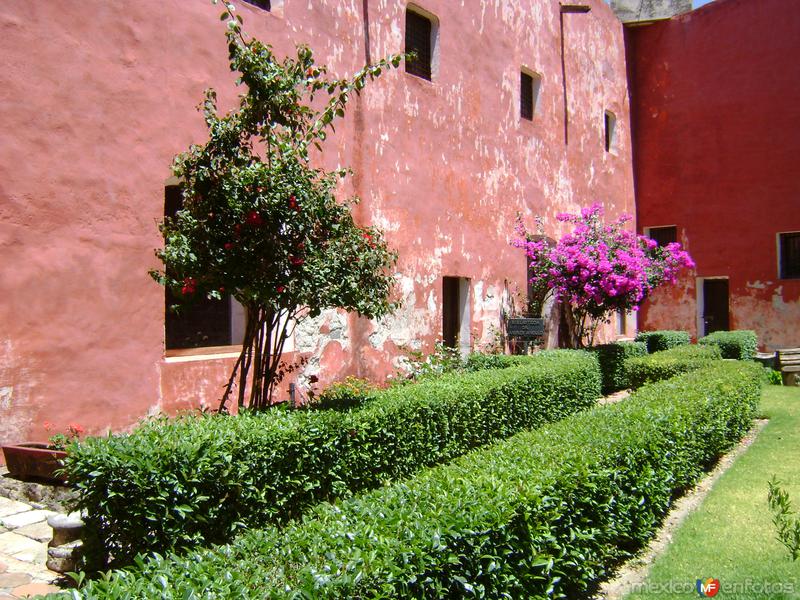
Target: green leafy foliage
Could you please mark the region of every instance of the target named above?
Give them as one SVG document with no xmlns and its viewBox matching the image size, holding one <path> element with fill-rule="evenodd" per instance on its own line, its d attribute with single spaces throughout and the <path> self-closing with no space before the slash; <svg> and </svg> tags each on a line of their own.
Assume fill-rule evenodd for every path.
<svg viewBox="0 0 800 600">
<path fill-rule="evenodd" d="M 304 519 L 283 529 L 251 530 L 229 545 L 183 556 L 154 557 L 138 563 L 138 568 L 89 583 L 82 591 L 83 599 L 154 598 L 170 599 L 202 597 L 317 598 L 590 598 L 598 583 L 652 537 L 676 493 L 695 483 L 705 469 L 742 437 L 752 422 L 760 395 L 760 373 L 757 365 L 721 361 L 711 367 L 642 389 L 624 402 L 576 415 L 534 431 L 527 431 L 404 481 L 334 504 L 321 504 Z"/>
<path fill-rule="evenodd" d="M 366 379 L 349 376 L 343 381 L 332 383 L 309 403 L 308 408 L 322 410 L 348 410 L 363 406 L 375 397 L 380 389 Z"/>
<path fill-rule="evenodd" d="M 660 351 L 646 356 L 630 358 L 625 362 L 625 368 L 630 386 L 634 388 L 638 388 L 648 383 L 660 381 L 690 371 L 702 368 L 715 361 L 721 360 L 721 354 L 719 348 L 715 346 L 707 346 L 688 345 L 674 347 L 668 350 Z"/>
<path fill-rule="evenodd" d="M 603 393 L 607 394 L 626 389 L 629 385 L 628 379 L 625 367 L 625 361 L 630 358 L 647 355 L 647 345 L 643 342 L 616 342 L 593 347 L 592 349 L 597 355 L 601 369 L 603 385 Z"/>
<path fill-rule="evenodd" d="M 777 540 L 787 548 L 792 561 L 796 561 L 800 556 L 800 518 L 794 515 L 788 493 L 780 487 L 781 483 L 774 476 L 768 483 L 768 504 L 773 514 L 773 523 L 776 529 Z"/>
<path fill-rule="evenodd" d="M 768 384 L 773 385 L 783 385 L 783 378 L 781 372 L 768 367 L 764 367 L 765 377 Z"/>
<path fill-rule="evenodd" d="M 719 347 L 722 353 L 722 357 L 727 359 L 746 360 L 753 360 L 756 356 L 758 343 L 756 332 L 751 330 L 735 330 L 733 331 L 720 331 L 714 332 L 698 340 L 698 344 L 711 345 L 715 345 Z"/>
<path fill-rule="evenodd" d="M 663 330 L 658 331 L 644 331 L 637 334 L 635 341 L 642 342 L 646 342 L 648 353 L 653 353 L 666 350 L 683 345 L 689 345 L 691 342 L 691 338 L 688 332 L 683 331 Z"/>
<path fill-rule="evenodd" d="M 478 371 L 488 369 L 506 368 L 528 363 L 530 357 L 523 355 L 489 354 L 487 353 L 471 353 L 466 357 L 463 368 L 467 371 Z"/>
<path fill-rule="evenodd" d="M 178 420 L 157 419 L 147 422 L 130 434 L 86 440 L 71 452 L 66 462 L 70 480 L 78 483 L 78 508 L 87 510 L 85 541 L 90 567 L 98 567 L 110 556 L 114 565 L 129 564 L 137 552 L 162 551 L 228 541 L 241 528 L 282 522 L 297 517 L 321 501 L 350 495 L 354 491 L 377 487 L 387 481 L 410 476 L 421 468 L 448 461 L 488 442 L 559 419 L 593 405 L 600 393 L 600 373 L 594 356 L 578 351 L 547 351 L 528 358 L 518 367 L 449 375 L 380 392 L 361 409 L 346 411 L 297 411 L 277 410 L 262 414 L 184 416 Z"/>
<path fill-rule="evenodd" d="M 215 91 L 207 90 L 202 108 L 208 130 L 208 142 L 192 146 L 174 159 L 173 172 L 182 181 L 183 205 L 174 217 L 166 217 L 160 227 L 166 244 L 155 252 L 165 268 L 150 273 L 158 282 L 168 287 L 189 306 L 197 297 L 233 296 L 245 309 L 246 321 L 242 352 L 234 366 L 220 404 L 223 410 L 234 386 L 238 386 L 238 405 L 245 405 L 245 390 L 249 388 L 249 408 L 267 409 L 280 376 L 283 346 L 291 330 L 300 320 L 337 307 L 370 318 L 383 316 L 395 308 L 389 297 L 394 281 L 391 270 L 397 259 L 378 228 L 357 225 L 350 210 L 357 198 L 341 201 L 335 195 L 347 170 L 327 171 L 313 167 L 308 150 L 320 147 L 338 119 L 344 116 L 347 103 L 383 71 L 399 65 L 400 55 L 368 65 L 348 79 L 331 79 L 325 67 L 316 64 L 310 48 L 299 45 L 295 56 L 279 60 L 268 45 L 244 35 L 233 5 L 224 1 L 230 68 L 239 73 L 239 107 L 223 115 L 218 112 Z"/>
</svg>

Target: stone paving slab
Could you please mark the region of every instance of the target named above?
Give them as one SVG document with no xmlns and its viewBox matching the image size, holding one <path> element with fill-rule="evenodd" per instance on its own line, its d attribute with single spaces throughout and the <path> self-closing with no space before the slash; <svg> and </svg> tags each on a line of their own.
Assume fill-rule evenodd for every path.
<svg viewBox="0 0 800 600">
<path fill-rule="evenodd" d="M 28 511 L 32 508 L 27 504 L 0 496 L 0 518 L 2 518 L 22 512 Z"/>
<path fill-rule="evenodd" d="M 8 532 L 0 535 L 0 553 L 5 554 L 22 561 L 30 563 L 40 561 L 43 563 L 46 559 L 47 551 L 46 546 L 27 537 L 13 532 Z"/>
<path fill-rule="evenodd" d="M 52 538 L 52 530 L 46 521 L 47 517 L 56 513 L 51 510 L 44 510 L 42 505 L 31 502 L 30 504 L 0 496 L 0 600 L 18 600 L 32 596 L 38 596 L 61 591 L 56 584 L 62 576 L 47 569 L 45 563 L 47 556 L 47 542 Z"/>
<path fill-rule="evenodd" d="M 19 527 L 13 532 L 28 537 L 38 542 L 45 543 L 49 542 L 52 538 L 53 534 L 53 530 L 46 520 Z"/>
<path fill-rule="evenodd" d="M 39 583 L 31 583 L 15 588 L 10 592 L 14 595 L 11 597 L 22 598 L 27 598 L 33 596 L 38 596 L 61 591 L 57 586 Z"/>
<path fill-rule="evenodd" d="M 0 522 L 8 529 L 12 530 L 42 521 L 46 521 L 47 517 L 56 514 L 54 511 L 44 510 L 28 510 L 5 517 L 0 518 Z"/>
</svg>

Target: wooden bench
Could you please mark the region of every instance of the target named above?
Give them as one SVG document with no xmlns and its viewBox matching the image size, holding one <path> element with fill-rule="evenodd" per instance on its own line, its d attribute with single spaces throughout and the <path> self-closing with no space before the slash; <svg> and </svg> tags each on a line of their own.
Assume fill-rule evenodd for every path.
<svg viewBox="0 0 800 600">
<path fill-rule="evenodd" d="M 780 349 L 776 351 L 776 370 L 780 371 L 782 375 L 784 385 L 798 385 L 797 377 L 800 372 L 800 348 L 793 348 L 791 349 Z"/>
</svg>

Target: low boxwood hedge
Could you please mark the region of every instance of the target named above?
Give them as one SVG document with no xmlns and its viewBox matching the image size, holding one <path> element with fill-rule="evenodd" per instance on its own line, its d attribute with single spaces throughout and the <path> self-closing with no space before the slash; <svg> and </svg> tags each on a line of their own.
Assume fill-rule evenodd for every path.
<svg viewBox="0 0 800 600">
<path fill-rule="evenodd" d="M 719 362 L 711 367 L 644 388 L 624 402 L 583 413 L 471 453 L 449 464 L 428 470 L 414 478 L 335 504 L 321 504 L 299 524 L 247 532 L 231 545 L 197 552 L 181 557 L 156 557 L 139 563 L 139 570 L 115 574 L 84 587 L 80 595 L 86 600 L 128 598 L 454 598 L 587 598 L 599 583 L 652 536 L 675 495 L 694 483 L 712 462 L 740 439 L 750 426 L 760 396 L 761 370 L 755 363 Z"/>
<path fill-rule="evenodd" d="M 704 367 L 715 361 L 721 360 L 721 354 L 718 347 L 705 345 L 704 346 L 691 345 L 687 346 L 678 346 L 671 349 L 640 357 L 631 358 L 626 361 L 625 368 L 630 386 L 636 389 L 645 384 L 664 380 L 679 374 L 684 373 Z"/>
<path fill-rule="evenodd" d="M 625 368 L 625 361 L 630 358 L 647 355 L 647 348 L 645 342 L 615 342 L 594 347 L 593 351 L 597 353 L 602 376 L 602 386 L 604 394 L 612 393 L 629 387 L 628 379 Z"/>
<path fill-rule="evenodd" d="M 109 557 L 111 566 L 129 564 L 137 552 L 162 551 L 228 541 L 239 529 L 281 522 L 298 516 L 317 503 L 408 476 L 422 468 L 453 459 L 478 446 L 563 417 L 593 405 L 600 394 L 600 374 L 596 359 L 588 353 L 575 351 L 550 351 L 526 358 L 523 366 L 442 377 L 381 392 L 363 408 L 349 411 L 273 411 L 266 414 L 187 416 L 176 420 L 158 419 L 145 423 L 131 434 L 89 439 L 72 449 L 66 464 L 70 480 L 78 484 L 77 508 L 88 512 L 84 537 L 88 568 L 100 568 Z"/>
<path fill-rule="evenodd" d="M 683 345 L 687 345 L 691 343 L 691 338 L 688 332 L 684 331 L 663 330 L 657 331 L 647 331 L 639 332 L 635 338 L 636 341 L 645 342 L 649 353 L 659 352 Z"/>
<path fill-rule="evenodd" d="M 732 331 L 718 331 L 710 334 L 698 340 L 698 344 L 709 345 L 714 345 L 720 348 L 723 358 L 729 359 L 746 360 L 753 360 L 756 356 L 758 343 L 756 331 L 751 330 L 736 330 Z"/>
</svg>

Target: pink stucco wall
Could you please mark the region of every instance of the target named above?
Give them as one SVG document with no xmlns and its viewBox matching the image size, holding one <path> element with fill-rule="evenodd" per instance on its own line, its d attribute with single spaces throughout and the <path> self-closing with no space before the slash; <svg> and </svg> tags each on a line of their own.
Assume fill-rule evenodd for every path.
<svg viewBox="0 0 800 600">
<path fill-rule="evenodd" d="M 0 285 L 5 295 L 0 310 L 0 443 L 42 436 L 44 419 L 59 427 L 76 421 L 92 433 L 124 429 L 149 412 L 215 403 L 231 359 L 176 361 L 164 357 L 163 291 L 147 277 L 160 239 L 155 223 L 163 212 L 163 192 L 172 156 L 205 137 L 201 116 L 194 110 L 207 86 L 217 88 L 224 106 L 232 107 L 235 97 L 218 7 L 205 0 L 74 1 L 44 2 L 6 0 L 0 4 L 0 119 L 6 128 L 0 147 Z M 439 67 L 432 83 L 398 71 L 383 76 L 356 101 L 319 160 L 324 166 L 349 165 L 357 173 L 344 191 L 362 196 L 358 219 L 382 226 L 400 255 L 397 290 L 405 305 L 395 316 L 380 324 L 332 313 L 306 326 L 294 342 L 298 351 L 311 358 L 306 370 L 327 382 L 351 372 L 380 378 L 392 371 L 401 344 L 430 350 L 441 333 L 441 276 L 470 277 L 473 341 L 489 341 L 510 292 L 524 289 L 524 258 L 509 245 L 516 213 L 545 216 L 549 235 L 559 235 L 555 214 L 600 200 L 610 216 L 634 212 L 628 96 L 622 27 L 602 0 L 588 0 L 592 13 L 564 15 L 569 142 L 566 146 L 558 1 L 473 0 L 465 6 L 448 0 L 425 0 L 418 5 L 439 18 Z M 351 73 L 365 62 L 365 6 L 372 58 L 403 50 L 405 2 L 383 0 L 285 0 L 272 14 L 239 2 L 246 31 L 274 45 L 278 55 L 291 51 L 295 43 L 308 43 L 335 74 Z M 523 66 L 543 76 L 534 122 L 519 119 L 519 70 Z M 617 146 L 610 154 L 603 147 L 603 110 L 617 114 Z"/>
<path fill-rule="evenodd" d="M 796 0 L 719 0 L 691 13 L 629 32 L 635 128 L 638 227 L 677 225 L 679 237 L 697 263 L 697 271 L 684 278 L 678 287 L 658 293 L 642 312 L 640 326 L 647 329 L 678 328 L 697 334 L 698 299 L 696 278 L 729 277 L 731 329 L 756 329 L 763 350 L 800 345 L 800 279 L 778 279 L 778 232 L 800 231 L 800 135 L 800 34 L 800 12 Z"/>
</svg>

